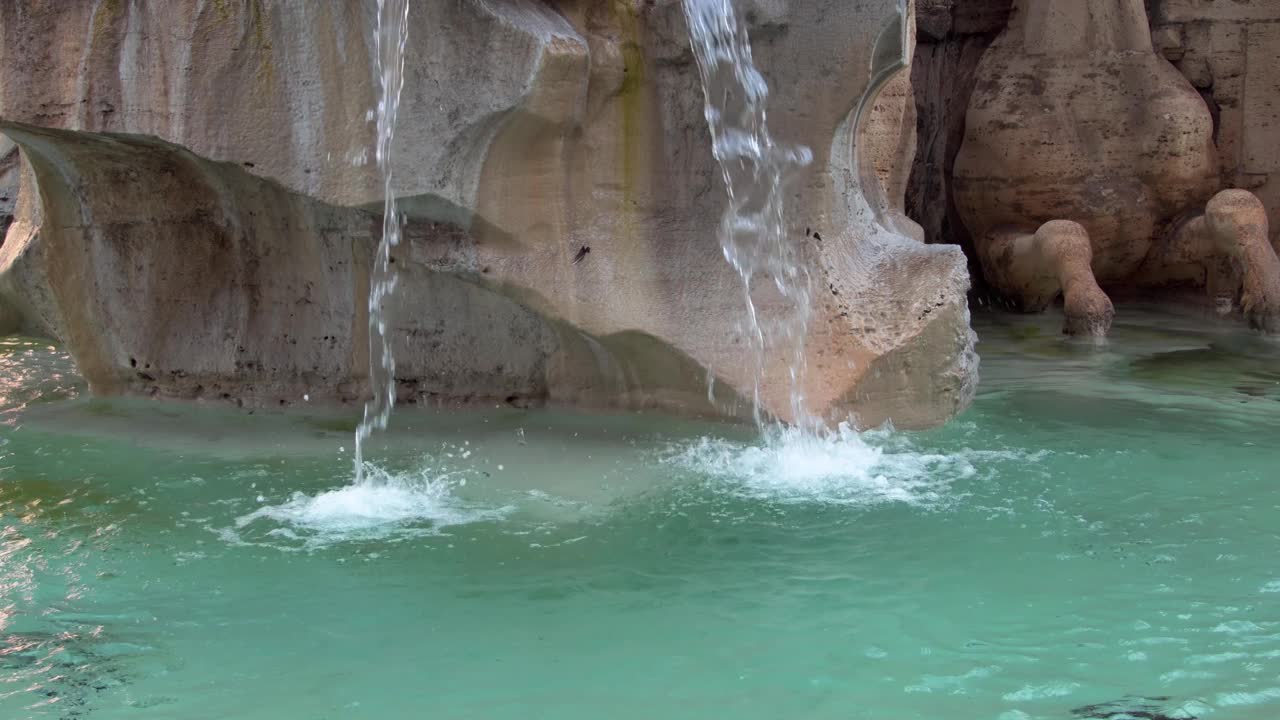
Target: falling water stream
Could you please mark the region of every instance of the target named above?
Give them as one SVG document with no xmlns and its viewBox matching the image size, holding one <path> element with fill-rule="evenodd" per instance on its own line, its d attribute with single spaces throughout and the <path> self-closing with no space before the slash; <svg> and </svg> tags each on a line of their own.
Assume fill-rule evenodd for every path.
<svg viewBox="0 0 1280 720">
<path fill-rule="evenodd" d="M 754 417 L 758 426 L 765 427 L 760 394 L 770 350 L 786 353 L 792 419 L 801 431 L 816 431 L 821 422 L 808 411 L 804 390 L 806 369 L 805 342 L 811 311 L 811 279 L 798 244 L 788 237 L 784 211 L 784 190 L 797 171 L 813 161 L 809 147 L 778 144 L 770 135 L 767 122 L 768 85 L 754 64 L 748 30 L 736 13 L 731 0 L 683 0 L 683 6 L 705 94 L 705 115 L 712 138 L 713 154 L 721 168 L 729 200 L 718 232 L 724 255 L 742 278 L 746 311 L 745 338 L 751 350 L 754 373 L 752 393 Z M 761 317 L 753 295 L 753 283 L 771 280 L 786 304 L 782 315 L 766 320 Z"/>
<path fill-rule="evenodd" d="M 894 485 L 879 475 L 867 479 L 863 471 L 882 465 L 882 454 L 845 424 L 830 429 L 808 410 L 805 395 L 805 343 L 810 315 L 811 278 L 802 257 L 803 246 L 787 235 L 783 196 L 791 179 L 813 159 L 808 147 L 778 144 L 770 135 L 766 119 L 767 83 L 754 65 L 748 33 L 729 0 L 683 0 L 705 93 L 705 114 L 729 199 L 718 233 L 725 257 L 741 276 L 746 313 L 741 330 L 751 358 L 753 412 L 763 443 L 739 444 L 702 440 L 672 451 L 671 463 L 715 475 L 727 473 L 746 485 L 760 485 L 762 492 L 822 496 L 866 493 L 868 486 Z M 397 283 L 390 255 L 402 232 L 392 183 L 392 146 L 403 83 L 409 0 L 379 0 L 375 44 L 379 84 L 376 160 L 384 183 L 384 227 L 372 272 L 369 301 L 370 380 L 373 393 L 355 434 L 355 483 L 314 495 L 297 492 L 284 503 L 269 503 L 236 519 L 239 528 L 271 520 L 322 533 L 375 532 L 378 528 L 409 526 L 422 521 L 447 524 L 461 517 L 502 517 L 509 505 L 476 507 L 456 494 L 466 483 L 465 473 L 443 470 L 438 460 L 472 457 L 466 446 L 407 468 L 383 467 L 366 461 L 367 442 L 374 432 L 386 429 L 395 401 L 395 366 L 388 334 L 388 300 Z M 775 421 L 764 408 L 762 392 L 771 357 L 785 363 L 792 427 Z M 481 467 L 492 458 L 471 458 L 471 470 Z M 492 463 L 500 474 L 505 464 Z M 496 488 L 502 481 L 481 483 Z"/>
<path fill-rule="evenodd" d="M 377 0 L 377 20 L 374 41 L 380 95 L 376 115 L 376 162 L 381 174 L 384 200 L 382 236 L 377 249 L 371 275 L 369 297 L 369 347 L 371 398 L 365 405 L 363 418 L 355 433 L 354 460 L 357 485 L 365 479 L 364 454 L 365 443 L 374 431 L 385 429 L 395 404 L 395 362 L 388 333 L 389 317 L 386 301 L 395 289 L 397 278 L 390 260 L 391 249 L 400 242 L 401 225 L 393 189 L 392 147 L 404 77 L 404 54 L 407 42 L 409 0 Z"/>
<path fill-rule="evenodd" d="M 758 426 L 766 426 L 761 395 L 770 350 L 786 356 L 791 416 L 799 431 L 817 431 L 821 422 L 809 412 L 804 392 L 806 371 L 805 342 L 811 311 L 811 277 L 801 257 L 801 247 L 787 236 L 783 193 L 793 175 L 813 160 L 809 147 L 779 144 L 770 136 L 767 120 L 768 85 L 754 64 L 748 31 L 729 0 L 684 0 L 683 6 L 705 93 L 705 114 L 713 141 L 713 154 L 721 168 L 729 200 L 718 233 L 724 255 L 742 278 L 746 315 L 745 339 L 751 350 L 753 415 Z M 379 0 L 375 42 L 379 87 L 376 158 L 383 182 L 384 205 L 382 237 L 372 267 L 369 298 L 370 398 L 355 434 L 355 470 L 357 484 L 365 479 L 365 443 L 375 431 L 385 429 L 395 403 L 395 362 L 388 334 L 389 314 L 386 302 L 396 286 L 396 275 L 390 261 L 391 249 L 399 243 L 401 227 L 393 189 L 392 148 L 403 82 L 409 0 Z M 763 320 L 753 297 L 753 284 L 770 279 L 784 301 L 781 315 Z"/>
</svg>

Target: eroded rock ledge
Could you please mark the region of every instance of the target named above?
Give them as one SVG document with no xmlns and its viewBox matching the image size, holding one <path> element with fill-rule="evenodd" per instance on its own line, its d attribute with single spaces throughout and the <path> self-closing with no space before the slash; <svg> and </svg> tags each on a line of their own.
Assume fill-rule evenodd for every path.
<svg viewBox="0 0 1280 720">
<path fill-rule="evenodd" d="M 367 277 L 381 221 L 366 210 L 330 206 L 248 173 L 235 164 L 210 162 L 169 143 L 143 136 L 89 134 L 0 122 L 0 130 L 19 143 L 30 162 L 23 203 L 0 253 L 0 299 L 20 320 L 21 328 L 64 341 L 94 393 L 226 400 L 249 405 L 294 404 L 305 396 L 353 402 L 367 391 Z M 675 406 L 706 412 L 706 393 L 696 366 L 674 350 L 644 336 L 595 338 L 537 313 L 492 288 L 473 273 L 474 248 L 467 232 L 450 224 L 413 221 L 395 258 L 403 282 L 392 309 L 401 401 L 611 404 Z"/>
<path fill-rule="evenodd" d="M 163 4 L 114 4 L 0 13 L 5 57 L 40 56 L 59 81 L 45 84 L 20 71 L 0 80 L 0 130 L 20 144 L 33 169 L 3 249 L 0 282 L 13 314 L 66 340 L 95 390 L 264 402 L 295 401 L 304 394 L 352 401 L 364 393 L 364 291 L 376 226 L 377 186 L 369 165 L 351 164 L 371 137 L 362 115 L 372 103 L 368 13 L 288 0 L 239 5 L 178 0 Z M 415 5 L 396 171 L 410 224 L 397 266 L 405 276 L 395 301 L 398 378 L 405 396 L 640 406 L 722 414 L 745 412 L 734 391 L 751 382 L 736 331 L 743 316 L 741 285 L 715 240 L 724 194 L 708 143 L 699 87 L 678 2 L 462 1 Z M 896 0 L 751 4 L 756 56 L 774 90 L 769 118 L 776 137 L 810 144 L 817 159 L 794 188 L 794 224 L 814 231 L 806 246 L 819 298 L 808 339 L 811 406 L 828 417 L 919 426 L 939 423 L 968 405 L 976 379 L 964 257 L 955 247 L 925 246 L 900 210 L 904 171 L 913 149 L 903 111 L 875 113 L 871 102 L 910 53 L 910 32 Z M 769 366 L 765 407 L 785 416 L 785 366 Z M 889 151 L 861 158 L 853 139 L 864 134 Z M 778 309 L 763 281 L 757 303 L 766 315 Z M 101 131 L 148 133 L 157 139 L 95 134 Z M 706 398 L 709 375 L 722 395 Z"/>
</svg>

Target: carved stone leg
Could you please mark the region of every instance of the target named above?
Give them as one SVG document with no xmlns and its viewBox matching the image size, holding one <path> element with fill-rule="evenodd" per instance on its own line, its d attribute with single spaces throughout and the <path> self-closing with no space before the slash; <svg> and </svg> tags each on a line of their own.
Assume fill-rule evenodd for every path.
<svg viewBox="0 0 1280 720">
<path fill-rule="evenodd" d="M 1092 249 L 1087 231 L 1080 224 L 1065 220 L 1054 220 L 1044 224 L 1033 234 L 1008 229 L 996 230 L 989 239 L 982 258 L 985 276 L 999 289 L 1017 299 L 1026 311 L 1042 311 L 1059 296 L 1063 296 L 1066 319 L 1064 334 L 1103 336 L 1109 331 L 1114 314 L 1112 302 L 1097 284 L 1091 267 Z"/>
<path fill-rule="evenodd" d="M 1212 240 L 1215 252 L 1230 258 L 1241 266 L 1243 278 L 1242 309 L 1251 326 L 1272 333 L 1280 333 L 1280 260 L 1269 240 L 1269 226 L 1265 208 L 1261 201 L 1249 191 L 1234 189 L 1220 192 L 1208 202 L 1203 220 L 1203 228 Z"/>
</svg>

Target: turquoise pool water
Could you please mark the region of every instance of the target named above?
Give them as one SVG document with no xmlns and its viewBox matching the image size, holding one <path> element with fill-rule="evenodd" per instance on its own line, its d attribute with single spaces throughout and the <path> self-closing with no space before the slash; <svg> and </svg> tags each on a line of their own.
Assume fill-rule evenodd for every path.
<svg viewBox="0 0 1280 720">
<path fill-rule="evenodd" d="M 645 416 L 590 416 L 506 409 L 460 414 L 402 413 L 373 450 L 382 469 L 378 486 L 349 487 L 353 414 L 275 414 L 86 399 L 69 361 L 44 343 L 0 338 L 0 718 L 306 718 L 620 718 L 869 719 L 1280 718 L 1280 347 L 1241 330 L 1123 307 L 1112 340 L 1103 348 L 1062 339 L 1055 318 L 979 317 L 984 384 L 973 409 L 945 428 L 925 433 L 876 433 L 808 444 L 784 437 L 765 444 L 744 429 Z"/>
</svg>

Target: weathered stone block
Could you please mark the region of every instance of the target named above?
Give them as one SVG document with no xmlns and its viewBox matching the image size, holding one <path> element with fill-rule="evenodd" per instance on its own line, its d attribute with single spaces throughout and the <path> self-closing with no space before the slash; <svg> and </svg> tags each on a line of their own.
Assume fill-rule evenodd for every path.
<svg viewBox="0 0 1280 720">
<path fill-rule="evenodd" d="M 1247 62 L 1249 70 L 1245 79 L 1244 96 L 1243 171 L 1250 173 L 1267 173 L 1280 170 L 1280 74 L 1274 70 L 1280 67 L 1280 24 L 1259 23 L 1249 26 L 1248 37 Z"/>
<path fill-rule="evenodd" d="M 1246 37 L 1248 25 L 1234 22 L 1223 22 L 1208 24 L 1208 39 L 1209 49 L 1207 53 L 1215 79 L 1241 77 L 1246 71 Z"/>
<path fill-rule="evenodd" d="M 1216 141 L 1224 178 L 1230 178 L 1240 169 L 1242 158 L 1245 125 L 1244 114 L 1244 78 L 1240 76 L 1216 78 L 1212 97 L 1217 106 Z"/>
<path fill-rule="evenodd" d="M 1012 11 L 1013 0 L 954 0 L 954 19 L 953 32 L 957 34 L 989 34 L 998 33 L 1006 24 Z"/>
<path fill-rule="evenodd" d="M 1272 0 L 1160 0 L 1154 5 L 1157 22 L 1232 21 L 1269 21 L 1280 20 L 1280 4 Z"/>
<path fill-rule="evenodd" d="M 1198 89 L 1206 89 L 1213 86 L 1214 78 L 1208 61 L 1205 57 L 1198 55 L 1185 55 L 1177 65 L 1178 68 L 1191 84 Z"/>
<path fill-rule="evenodd" d="M 1173 62 L 1180 60 L 1185 52 L 1183 33 L 1183 26 L 1179 24 L 1168 24 L 1153 28 L 1152 37 L 1153 46 L 1169 60 Z"/>
<path fill-rule="evenodd" d="M 931 42 L 941 41 L 951 33 L 953 24 L 952 11 L 955 0 L 916 0 L 916 18 L 921 40 Z"/>
</svg>

